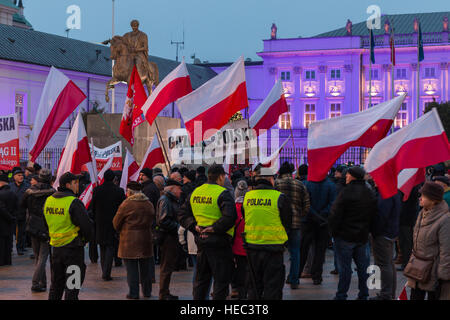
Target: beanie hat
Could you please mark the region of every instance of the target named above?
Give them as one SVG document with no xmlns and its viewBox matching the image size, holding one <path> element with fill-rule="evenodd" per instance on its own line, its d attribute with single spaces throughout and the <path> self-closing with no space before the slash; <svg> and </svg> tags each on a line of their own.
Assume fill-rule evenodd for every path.
<svg viewBox="0 0 450 320">
<path fill-rule="evenodd" d="M 279 175 L 288 174 L 292 174 L 294 170 L 294 169 L 293 165 L 286 161 L 281 166 L 279 170 Z"/>
<path fill-rule="evenodd" d="M 304 164 L 303 164 L 301 165 L 300 165 L 297 171 L 297 174 L 300 176 L 306 176 L 308 173 L 308 165 Z"/>
<path fill-rule="evenodd" d="M 46 183 L 50 184 L 51 183 L 52 175 L 49 169 L 43 168 L 45 169 L 41 169 L 40 174 L 39 172 L 38 178 L 37 180 L 42 183 Z"/>
<path fill-rule="evenodd" d="M 358 180 L 364 180 L 364 175 L 365 177 L 366 171 L 361 167 L 357 166 L 353 166 L 348 169 L 348 173 L 352 176 Z"/>
<path fill-rule="evenodd" d="M 141 191 L 143 187 L 142 186 L 142 185 L 134 181 L 130 181 L 127 185 L 126 188 L 135 191 Z"/>
<path fill-rule="evenodd" d="M 195 170 L 191 170 L 187 172 L 186 172 L 184 176 L 192 182 L 194 182 L 196 177 L 196 172 Z"/>
<path fill-rule="evenodd" d="M 422 194 L 426 197 L 433 201 L 441 202 L 443 199 L 444 192 L 444 188 L 440 185 L 434 182 L 427 181 L 419 191 Z"/>
<path fill-rule="evenodd" d="M 438 181 L 443 183 L 447 185 L 448 186 L 450 186 L 450 179 L 448 177 L 444 176 L 435 176 L 434 178 L 433 176 L 433 181 Z"/>
<path fill-rule="evenodd" d="M 148 168 L 144 168 L 139 172 L 142 173 L 150 179 L 154 178 L 153 177 L 153 170 Z"/>
<path fill-rule="evenodd" d="M 109 182 L 113 181 L 115 177 L 115 172 L 110 169 L 108 169 L 104 174 L 104 181 Z"/>
</svg>

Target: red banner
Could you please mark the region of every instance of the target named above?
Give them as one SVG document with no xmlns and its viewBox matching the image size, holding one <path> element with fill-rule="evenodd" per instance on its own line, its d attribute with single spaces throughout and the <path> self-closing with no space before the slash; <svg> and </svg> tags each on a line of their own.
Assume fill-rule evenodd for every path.
<svg viewBox="0 0 450 320">
<path fill-rule="evenodd" d="M 13 167 L 20 166 L 19 145 L 18 123 L 16 114 L 11 114 L 13 115 L 0 116 L 0 170 L 11 170 Z"/>
<path fill-rule="evenodd" d="M 97 167 L 97 172 L 100 172 L 107 162 L 109 158 L 114 157 L 113 163 L 111 169 L 111 170 L 116 171 L 122 170 L 122 145 L 121 141 L 116 143 L 105 148 L 98 148 L 94 146 L 94 151 L 93 153 L 96 161 Z"/>
</svg>

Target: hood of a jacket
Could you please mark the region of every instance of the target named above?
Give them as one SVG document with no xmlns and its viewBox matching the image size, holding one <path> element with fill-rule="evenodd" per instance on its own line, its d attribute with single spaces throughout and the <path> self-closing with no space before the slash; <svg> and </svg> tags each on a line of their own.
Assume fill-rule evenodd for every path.
<svg viewBox="0 0 450 320">
<path fill-rule="evenodd" d="M 422 213 L 422 214 L 420 218 L 424 217 L 421 223 L 421 226 L 425 226 L 433 223 L 444 215 L 449 215 L 449 209 L 445 199 L 438 204 L 434 206 L 431 210 L 425 211 L 423 208 Z"/>
<path fill-rule="evenodd" d="M 135 194 L 131 196 L 130 196 L 125 200 L 129 201 L 149 201 L 148 197 L 147 197 L 141 192 Z"/>
<path fill-rule="evenodd" d="M 257 179 L 255 189 L 274 189 L 274 187 L 271 182 L 264 179 Z"/>
<path fill-rule="evenodd" d="M 28 194 L 35 196 L 45 196 L 50 195 L 56 192 L 56 190 L 49 185 L 47 184 L 41 183 L 39 183 L 35 185 L 30 187 L 27 191 Z"/>
</svg>

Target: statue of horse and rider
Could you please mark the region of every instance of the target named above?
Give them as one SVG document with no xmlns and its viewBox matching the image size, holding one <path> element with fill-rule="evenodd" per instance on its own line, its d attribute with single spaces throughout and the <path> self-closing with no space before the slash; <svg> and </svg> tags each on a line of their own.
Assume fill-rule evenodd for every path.
<svg viewBox="0 0 450 320">
<path fill-rule="evenodd" d="M 142 83 L 146 86 L 149 94 L 151 94 L 154 85 L 156 87 L 159 83 L 159 72 L 156 63 L 148 61 L 148 39 L 146 34 L 138 29 L 140 23 L 136 20 L 132 20 L 131 25 L 133 31 L 125 34 L 124 36 L 115 36 L 111 39 L 102 43 L 106 45 L 108 42 L 111 46 L 111 57 L 115 62 L 113 69 L 113 76 L 106 86 L 105 98 L 106 102 L 109 102 L 109 90 L 114 87 L 114 85 L 122 81 L 128 83 L 129 83 L 134 64 L 135 65 L 141 78 Z"/>
</svg>

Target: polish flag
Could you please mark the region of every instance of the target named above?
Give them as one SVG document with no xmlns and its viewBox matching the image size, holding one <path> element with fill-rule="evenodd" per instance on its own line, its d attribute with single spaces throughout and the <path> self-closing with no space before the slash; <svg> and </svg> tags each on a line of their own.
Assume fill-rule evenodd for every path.
<svg viewBox="0 0 450 320">
<path fill-rule="evenodd" d="M 190 78 L 184 58 L 182 63 L 165 77 L 163 81 L 159 84 L 145 102 L 142 108 L 142 111 L 150 125 L 152 125 L 154 120 L 156 119 L 158 115 L 167 105 L 192 92 L 192 88 Z"/>
<path fill-rule="evenodd" d="M 282 85 L 281 80 L 278 80 L 266 98 L 250 118 L 249 121 L 250 128 L 255 129 L 257 134 L 262 129 L 270 129 L 273 125 L 277 123 L 279 116 L 284 113 L 288 112 L 288 106 L 286 102 Z"/>
<path fill-rule="evenodd" d="M 165 160 L 162 149 L 158 140 L 158 138 L 156 134 L 155 134 L 151 144 L 150 145 L 145 155 L 141 165 L 137 171 L 132 175 L 128 175 L 130 176 L 130 181 L 137 181 L 139 176 L 140 171 L 145 168 L 153 169 L 156 165 L 161 163 L 165 163 Z"/>
<path fill-rule="evenodd" d="M 92 161 L 91 151 L 89 147 L 88 139 L 82 118 L 81 113 L 79 112 L 69 135 L 66 141 L 57 171 L 56 180 L 53 186 L 56 189 L 59 185 L 59 179 L 64 173 L 69 172 L 76 174 L 81 174 L 83 165 L 86 165 L 91 176 L 93 176 L 94 168 Z"/>
<path fill-rule="evenodd" d="M 196 90 L 189 94 L 177 100 L 176 103 L 183 119 L 187 130 L 190 136 L 191 146 L 209 138 L 224 126 L 236 112 L 248 106 L 244 62 L 243 56 L 241 57 L 226 70 L 204 84 Z M 201 132 L 201 137 L 194 136 L 194 123 L 199 122 L 201 129 L 197 131 L 199 136 Z"/>
<path fill-rule="evenodd" d="M 260 160 L 255 163 L 252 167 L 252 171 L 254 171 L 258 165 L 259 164 L 260 164 L 265 168 L 269 168 L 274 171 L 273 173 L 275 174 L 275 170 L 276 171 L 279 166 L 279 163 L 278 158 L 282 150 L 285 146 L 291 137 L 290 135 L 279 148 L 269 156 L 265 157 L 260 157 Z"/>
<path fill-rule="evenodd" d="M 142 112 L 141 108 L 144 104 L 147 99 L 147 95 L 138 72 L 136 66 L 134 65 L 130 78 L 127 95 L 124 108 L 121 122 L 119 132 L 133 147 L 134 143 L 134 129 L 139 125 L 145 121 L 142 116 Z"/>
<path fill-rule="evenodd" d="M 72 81 L 56 68 L 52 66 L 44 86 L 32 131 L 30 135 L 30 142 L 28 148 L 31 162 L 34 162 L 51 139 L 55 133 L 69 116 L 87 96 Z"/>
<path fill-rule="evenodd" d="M 437 163 L 446 161 L 450 159 L 450 145 L 438 114 L 435 107 L 432 110 L 402 129 L 377 143 L 369 154 L 365 164 L 365 169 L 373 178 L 376 183 L 383 198 L 388 198 L 393 196 L 397 193 L 398 183 L 398 175 L 402 169 L 417 168 L 424 168 Z"/>
<path fill-rule="evenodd" d="M 97 186 L 102 185 L 104 181 L 104 176 L 105 172 L 109 169 L 111 169 L 114 159 L 114 157 L 110 157 L 105 165 L 99 173 L 97 179 L 97 181 L 92 181 L 79 198 L 82 201 L 86 208 L 88 208 L 92 200 L 94 188 Z"/>
<path fill-rule="evenodd" d="M 398 189 L 404 194 L 403 201 L 407 201 L 410 195 L 412 189 L 419 184 L 425 181 L 425 168 L 421 168 L 419 169 L 415 168 L 413 169 L 406 169 L 402 170 L 398 176 Z"/>
<path fill-rule="evenodd" d="M 406 283 L 402 291 L 397 299 L 398 300 L 408 300 L 408 297 L 406 287 L 407 289 Z"/>
<path fill-rule="evenodd" d="M 385 137 L 389 131 L 406 95 L 403 94 L 395 98 L 372 107 L 362 112 L 355 113 L 320 121 L 315 122 L 310 125 L 308 132 L 307 152 L 309 168 L 308 171 L 308 181 L 313 181 L 318 182 L 325 179 L 330 169 L 343 153 L 350 147 L 373 147 L 377 142 Z"/>
<path fill-rule="evenodd" d="M 130 180 L 131 182 L 130 177 L 134 176 L 139 169 L 139 167 L 133 156 L 129 151 L 127 148 L 127 152 L 123 166 L 123 170 L 121 179 L 120 183 L 120 187 L 125 191 L 126 191 L 126 186 Z"/>
</svg>

